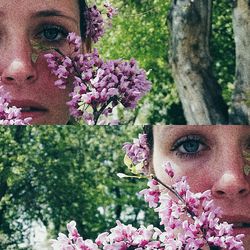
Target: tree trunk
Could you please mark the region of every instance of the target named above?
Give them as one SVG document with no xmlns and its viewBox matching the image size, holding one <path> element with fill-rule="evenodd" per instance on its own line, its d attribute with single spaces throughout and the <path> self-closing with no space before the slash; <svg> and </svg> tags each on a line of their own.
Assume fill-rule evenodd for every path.
<svg viewBox="0 0 250 250">
<path fill-rule="evenodd" d="M 232 102 L 232 106 L 230 114 L 230 123 L 235 124 L 250 124 L 250 34 L 250 0 L 239 0 L 235 2 L 233 13 L 233 25 L 235 37 L 236 51 L 236 70 L 235 89 L 233 95 Z"/>
<path fill-rule="evenodd" d="M 177 86 L 179 96 L 183 106 L 185 116 L 188 124 L 228 124 L 228 109 L 221 95 L 221 88 L 213 76 L 211 66 L 211 59 L 209 49 L 209 44 L 211 29 L 212 0 L 174 0 L 169 14 L 169 20 L 171 35 L 171 60 L 173 77 Z"/>
</svg>

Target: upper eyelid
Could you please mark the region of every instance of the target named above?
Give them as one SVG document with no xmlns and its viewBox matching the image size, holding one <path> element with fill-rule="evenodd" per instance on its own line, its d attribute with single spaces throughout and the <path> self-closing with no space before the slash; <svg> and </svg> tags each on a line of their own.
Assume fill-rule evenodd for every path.
<svg viewBox="0 0 250 250">
<path fill-rule="evenodd" d="M 56 26 L 61 28 L 67 31 L 68 32 L 72 31 L 75 29 L 66 21 L 59 20 L 53 19 L 49 19 L 45 18 L 47 19 L 36 21 L 38 22 L 33 23 L 31 27 L 30 28 L 33 33 L 37 32 L 37 30 L 41 29 L 46 26 Z"/>
<path fill-rule="evenodd" d="M 68 33 L 69 32 L 67 28 L 66 27 L 61 25 L 62 24 L 51 23 L 45 22 L 47 23 L 42 23 L 38 25 L 37 26 L 35 30 L 35 32 L 38 32 L 44 30 L 44 28 L 57 28 L 64 31 Z"/>
<path fill-rule="evenodd" d="M 204 145 L 207 145 L 207 140 L 203 136 L 195 134 L 187 134 L 189 135 L 185 135 L 180 137 L 173 142 L 171 147 L 170 150 L 170 151 L 174 151 L 175 150 L 181 145 L 185 142 L 189 140 L 194 140 L 199 142 Z"/>
</svg>

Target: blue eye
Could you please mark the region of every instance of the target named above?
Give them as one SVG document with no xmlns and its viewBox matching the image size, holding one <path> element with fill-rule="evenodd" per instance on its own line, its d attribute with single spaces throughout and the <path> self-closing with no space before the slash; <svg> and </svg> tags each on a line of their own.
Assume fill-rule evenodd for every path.
<svg viewBox="0 0 250 250">
<path fill-rule="evenodd" d="M 180 138 L 176 141 L 170 150 L 176 152 L 176 155 L 181 157 L 184 156 L 189 157 L 193 157 L 198 156 L 198 154 L 208 148 L 208 147 L 204 142 L 200 136 L 195 135 L 191 135 Z"/>
<path fill-rule="evenodd" d="M 56 28 L 52 28 L 44 30 L 44 37 L 48 40 L 58 40 L 59 30 Z"/>
<path fill-rule="evenodd" d="M 201 145 L 200 142 L 193 140 L 189 140 L 185 142 L 180 146 L 180 150 L 181 148 L 183 152 L 184 151 L 187 153 L 194 153 L 198 151 Z"/>
<path fill-rule="evenodd" d="M 43 41 L 51 43 L 56 42 L 60 42 L 65 40 L 68 34 L 68 32 L 63 28 L 59 26 L 55 25 L 46 25 L 44 26 L 43 26 L 41 31 L 39 32 L 37 36 Z"/>
</svg>

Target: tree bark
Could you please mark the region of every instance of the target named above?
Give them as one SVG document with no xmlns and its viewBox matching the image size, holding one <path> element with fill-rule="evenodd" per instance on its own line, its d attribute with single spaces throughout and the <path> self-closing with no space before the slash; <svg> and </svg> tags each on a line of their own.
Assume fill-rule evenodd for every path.
<svg viewBox="0 0 250 250">
<path fill-rule="evenodd" d="M 211 60 L 209 48 L 209 44 L 211 29 L 212 0 L 173 0 L 169 16 L 169 23 L 171 34 L 171 59 L 173 77 L 178 89 L 179 96 L 183 106 L 185 116 L 188 124 L 228 124 L 228 108 L 222 97 L 221 89 L 214 77 L 212 73 Z"/>
<path fill-rule="evenodd" d="M 239 0 L 235 2 L 233 12 L 233 26 L 235 38 L 236 50 L 236 60 L 235 87 L 232 99 L 232 105 L 230 115 L 230 123 L 235 124 L 250 124 L 250 34 L 250 4 L 249 0 Z"/>
</svg>

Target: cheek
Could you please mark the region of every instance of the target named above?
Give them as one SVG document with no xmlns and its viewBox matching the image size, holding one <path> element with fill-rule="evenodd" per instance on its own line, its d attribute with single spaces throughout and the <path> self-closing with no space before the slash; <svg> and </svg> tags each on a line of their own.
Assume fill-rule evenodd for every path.
<svg viewBox="0 0 250 250">
<path fill-rule="evenodd" d="M 58 80 L 57 78 L 51 71 L 48 67 L 46 60 L 45 60 L 42 55 L 37 63 L 37 67 L 38 77 L 36 85 L 40 87 L 39 88 L 41 92 L 46 92 L 45 97 L 50 100 L 50 101 L 55 103 L 57 102 L 61 102 L 66 103 L 64 101 L 69 99 L 69 94 L 73 89 L 73 85 L 68 83 L 66 89 L 60 89 L 59 87 L 55 86 L 55 81 Z M 73 81 L 68 81 L 71 82 Z"/>
<path fill-rule="evenodd" d="M 72 92 L 73 86 L 68 84 L 66 89 L 60 89 L 54 84 L 57 79 L 51 72 L 47 65 L 47 63 L 44 58 L 40 58 L 37 62 L 37 66 L 38 78 L 36 82 L 33 87 L 29 89 L 29 94 L 33 96 L 37 99 L 49 109 L 49 114 L 42 120 L 37 123 L 44 124 L 64 124 L 68 122 L 69 118 L 69 107 L 67 104 L 70 98 L 69 97 L 70 92 Z"/>
<path fill-rule="evenodd" d="M 207 160 L 194 160 L 183 161 L 183 159 L 178 159 L 175 154 L 166 154 L 160 151 L 154 152 L 153 159 L 153 165 L 156 176 L 162 180 L 165 184 L 171 184 L 171 179 L 165 172 L 164 167 L 164 163 L 170 162 L 173 168 L 175 174 L 175 178 L 178 178 L 182 176 L 186 176 L 189 184 L 193 192 L 199 192 L 207 190 L 212 188 L 212 178 L 210 165 L 213 165 L 211 161 Z"/>
<path fill-rule="evenodd" d="M 244 239 L 243 237 L 243 241 L 245 249 L 246 250 L 250 250 L 250 235 L 246 235 Z"/>
</svg>

